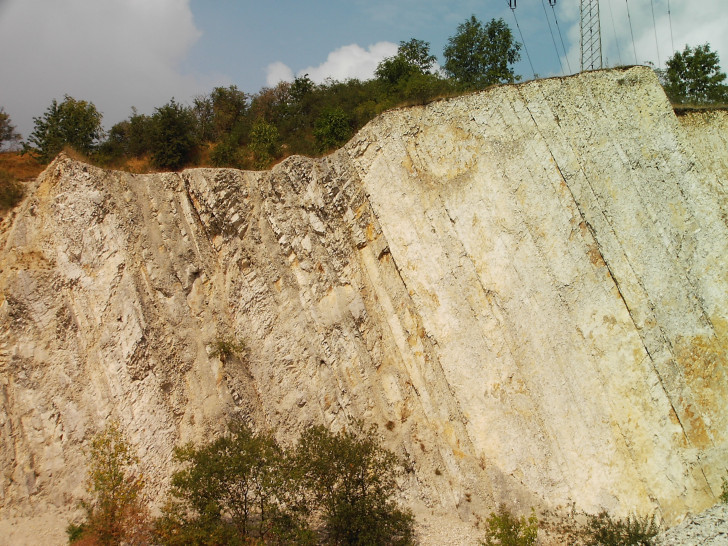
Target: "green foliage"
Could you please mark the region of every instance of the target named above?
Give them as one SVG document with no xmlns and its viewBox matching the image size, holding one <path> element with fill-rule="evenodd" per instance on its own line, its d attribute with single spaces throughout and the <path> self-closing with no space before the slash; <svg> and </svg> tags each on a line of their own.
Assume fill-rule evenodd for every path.
<svg viewBox="0 0 728 546">
<path fill-rule="evenodd" d="M 248 105 L 248 98 L 246 94 L 238 89 L 234 84 L 229 87 L 215 87 L 209 96 L 212 103 L 214 136 L 217 140 L 223 135 L 231 133 L 236 126 L 241 122 L 246 112 Z"/>
<path fill-rule="evenodd" d="M 84 535 L 87 531 L 87 527 L 85 523 L 79 524 L 69 523 L 66 529 L 66 533 L 68 537 L 68 540 L 71 544 L 79 541 L 83 539 Z"/>
<path fill-rule="evenodd" d="M 58 104 L 55 98 L 43 116 L 34 118 L 34 130 L 23 147 L 24 153 L 29 153 L 41 161 L 48 162 L 54 158 L 65 146 L 69 146 L 79 152 L 90 155 L 96 148 L 103 135 L 101 122 L 102 116 L 97 110 L 93 103 L 75 99 L 65 94 L 63 103 Z"/>
<path fill-rule="evenodd" d="M 671 101 L 681 103 L 704 104 L 728 102 L 728 85 L 725 84 L 726 74 L 720 71 L 720 64 L 718 54 L 710 49 L 710 45 L 706 43 L 693 49 L 686 45 L 683 52 L 676 52 L 667 62 L 667 69 L 664 76 L 664 84 L 666 92 Z"/>
<path fill-rule="evenodd" d="M 422 73 L 427 73 L 431 72 L 436 63 L 436 57 L 430 53 L 430 43 L 413 38 L 406 42 L 401 41 L 398 50 L 398 55 L 401 56 L 418 69 Z"/>
<path fill-rule="evenodd" d="M 339 146 L 345 143 L 351 135 L 351 129 L 348 117 L 341 107 L 324 111 L 315 121 L 313 133 L 317 143 L 319 151 L 323 152 Z"/>
<path fill-rule="evenodd" d="M 213 142 L 222 140 L 229 136 L 238 125 L 244 120 L 248 106 L 248 96 L 234 85 L 227 87 L 215 87 L 208 96 L 199 96 L 194 99 L 192 110 L 196 120 L 198 139 L 202 141 Z"/>
<path fill-rule="evenodd" d="M 641 546 L 648 546 L 654 544 L 654 538 L 659 531 L 659 525 L 654 516 L 629 516 L 625 519 L 612 518 L 607 512 L 603 511 L 596 515 L 588 515 L 588 522 L 584 531 L 586 538 L 586 544 L 596 546 L 626 546 L 630 545 Z"/>
<path fill-rule="evenodd" d="M 719 502 L 728 504 L 728 480 L 726 477 L 722 477 L 721 492 L 719 498 Z"/>
<path fill-rule="evenodd" d="M 223 361 L 233 356 L 241 356 L 246 348 L 242 342 L 233 338 L 217 338 L 212 345 L 212 349 L 210 353 L 210 356 L 218 358 Z"/>
<path fill-rule="evenodd" d="M 128 119 L 115 124 L 109 131 L 105 142 L 100 146 L 99 153 L 101 159 L 107 162 L 121 158 L 140 158 L 152 150 L 155 129 L 152 117 L 138 113 L 136 108 L 132 107 L 132 112 Z"/>
<path fill-rule="evenodd" d="M 413 540 L 413 517 L 411 513 L 399 509 L 392 498 L 396 490 L 396 478 L 401 469 L 395 455 L 379 446 L 374 428 L 364 429 L 358 423 L 354 430 L 334 434 L 321 426 L 310 427 L 301 435 L 295 454 L 295 463 L 303 484 L 312 496 L 315 505 L 319 507 L 328 541 L 334 544 L 410 544 Z"/>
<path fill-rule="evenodd" d="M 0 211 L 10 209 L 16 206 L 21 200 L 23 196 L 23 188 L 13 175 L 3 170 L 0 170 Z"/>
<path fill-rule="evenodd" d="M 391 85 L 396 85 L 401 81 L 414 75 L 430 74 L 436 62 L 436 57 L 430 54 L 429 47 L 429 43 L 413 38 L 407 42 L 401 41 L 396 56 L 386 58 L 380 62 L 375 71 L 377 78 Z"/>
<path fill-rule="evenodd" d="M 497 513 L 491 513 L 486 522 L 486 533 L 485 540 L 483 544 L 487 546 L 528 546 L 536 544 L 538 529 L 538 520 L 533 511 L 529 517 L 522 516 L 518 518 L 511 513 L 505 505 L 501 504 Z"/>
<path fill-rule="evenodd" d="M 86 539 L 102 545 L 137 544 L 146 540 L 148 531 L 146 509 L 142 502 L 141 494 L 144 486 L 144 480 L 136 471 L 138 460 L 131 446 L 126 440 L 117 423 L 112 423 L 92 439 L 88 455 L 89 471 L 87 481 L 87 490 L 91 497 L 91 501 L 82 503 L 87 513 L 86 521 L 79 525 L 71 523 L 67 529 L 71 542 Z"/>
<path fill-rule="evenodd" d="M 417 67 L 411 63 L 402 55 L 394 55 L 396 56 L 386 58 L 379 63 L 375 71 L 377 78 L 391 85 L 395 85 L 404 79 L 418 72 Z"/>
<path fill-rule="evenodd" d="M 196 133 L 196 120 L 191 109 L 171 100 L 168 104 L 156 109 L 152 117 L 150 148 L 153 163 L 156 167 L 164 169 L 180 169 L 189 162 L 197 144 Z"/>
<path fill-rule="evenodd" d="M 214 167 L 225 167 L 242 168 L 244 162 L 240 146 L 236 143 L 235 139 L 228 136 L 217 142 L 210 155 L 210 161 Z"/>
<path fill-rule="evenodd" d="M 15 127 L 11 122 L 9 114 L 6 113 L 3 107 L 0 107 L 0 149 L 2 149 L 6 142 L 12 144 L 19 141 L 21 137 L 16 131 Z"/>
<path fill-rule="evenodd" d="M 458 81 L 462 89 L 481 89 L 497 83 L 512 83 L 520 79 L 514 75 L 512 65 L 520 59 L 521 44 L 516 42 L 510 29 L 503 19 L 493 19 L 484 26 L 474 15 L 458 26 L 456 34 L 448 39 L 448 44 L 444 50 L 445 63 L 444 68 L 448 75 Z"/>
<path fill-rule="evenodd" d="M 254 434 L 243 423 L 230 426 L 229 434 L 201 447 L 189 445 L 175 449 L 175 458 L 185 467 L 172 476 L 171 501 L 165 508 L 155 527 L 156 538 L 163 544 L 247 544 L 248 539 L 271 540 L 294 536 L 305 537 L 308 531 L 302 517 L 303 507 L 297 503 L 296 488 L 287 477 L 285 458 L 279 446 L 271 436 Z"/>
<path fill-rule="evenodd" d="M 263 119 L 258 119 L 253 126 L 250 133 L 250 148 L 255 156 L 255 164 L 256 168 L 263 169 L 269 167 L 272 162 L 280 153 L 280 136 L 277 127 L 271 123 L 267 122 Z"/>
</svg>

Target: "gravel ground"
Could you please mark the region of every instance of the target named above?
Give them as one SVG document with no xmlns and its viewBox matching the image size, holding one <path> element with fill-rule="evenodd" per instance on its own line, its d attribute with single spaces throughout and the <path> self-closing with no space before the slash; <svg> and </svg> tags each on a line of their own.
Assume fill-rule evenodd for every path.
<svg viewBox="0 0 728 546">
<path fill-rule="evenodd" d="M 656 542 L 657 546 L 728 546 L 728 504 L 719 504 L 697 515 L 690 515 L 680 524 L 660 534 Z"/>
</svg>

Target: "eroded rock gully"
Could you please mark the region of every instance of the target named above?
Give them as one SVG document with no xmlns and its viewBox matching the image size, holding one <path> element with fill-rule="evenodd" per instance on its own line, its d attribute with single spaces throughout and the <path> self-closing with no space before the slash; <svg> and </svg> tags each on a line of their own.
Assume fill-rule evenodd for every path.
<svg viewBox="0 0 728 546">
<path fill-rule="evenodd" d="M 173 445 L 220 432 L 229 416 L 240 415 L 289 444 L 308 423 L 342 427 L 355 417 L 378 424 L 385 444 L 410 463 L 401 498 L 416 510 L 425 537 L 436 543 L 436 520 L 458 527 L 462 543 L 478 536 L 474 518 L 502 500 L 526 510 L 572 504 L 589 511 L 605 508 L 617 514 L 656 510 L 670 523 L 714 503 L 728 462 L 727 378 L 728 232 L 726 221 L 726 113 L 676 117 L 650 69 L 634 68 L 537 81 L 387 113 L 367 125 L 343 149 L 323 159 L 290 158 L 268 172 L 203 169 L 149 176 L 105 171 L 60 157 L 41 175 L 27 198 L 0 227 L 0 519 L 6 537 L 34 536 L 62 543 L 65 524 L 84 488 L 83 444 L 111 418 L 118 420 L 142 458 L 153 498 L 167 486 Z M 210 353 L 216 339 L 242 339 L 245 353 L 222 361 Z"/>
</svg>

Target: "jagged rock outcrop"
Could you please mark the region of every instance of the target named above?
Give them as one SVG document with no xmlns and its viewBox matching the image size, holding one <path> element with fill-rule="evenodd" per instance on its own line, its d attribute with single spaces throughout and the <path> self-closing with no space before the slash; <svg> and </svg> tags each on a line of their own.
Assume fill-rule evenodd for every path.
<svg viewBox="0 0 728 546">
<path fill-rule="evenodd" d="M 466 543 L 475 515 L 503 500 L 522 508 L 551 508 L 572 503 L 585 510 L 607 509 L 617 514 L 657 510 L 669 522 L 714 503 L 728 462 L 726 350 L 728 346 L 728 239 L 725 181 L 725 117 L 677 119 L 650 69 L 632 68 L 495 88 L 474 95 L 386 113 L 366 126 L 341 150 L 323 159 L 290 158 L 268 172 L 203 169 L 147 176 L 105 171 L 60 157 L 39 178 L 29 197 L 0 227 L 0 393 L 1 529 L 20 537 L 44 527 L 51 540 L 62 540 L 65 520 L 83 491 L 83 444 L 111 418 L 118 420 L 143 459 L 152 495 L 163 491 L 172 468 L 172 446 L 220 432 L 229 417 L 239 415 L 290 443 L 309 422 L 342 428 L 354 417 L 379 424 L 384 443 L 409 463 L 402 498 L 416 509 L 424 530 L 440 517 L 463 522 L 459 537 Z M 222 360 L 211 351 L 217 339 L 242 339 L 246 350 Z"/>
</svg>

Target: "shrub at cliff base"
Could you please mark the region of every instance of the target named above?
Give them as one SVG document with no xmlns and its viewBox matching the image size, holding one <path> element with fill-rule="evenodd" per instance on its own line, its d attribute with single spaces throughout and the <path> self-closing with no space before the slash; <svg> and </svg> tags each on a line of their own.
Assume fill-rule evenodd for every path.
<svg viewBox="0 0 728 546">
<path fill-rule="evenodd" d="M 178 545 L 248 544 L 256 540 L 275 543 L 291 541 L 306 543 L 306 537 L 313 536 L 307 527 L 302 499 L 288 469 L 285 455 L 272 436 L 255 434 L 245 424 L 237 423 L 230 426 L 228 434 L 200 447 L 188 445 L 175 449 L 175 457 L 184 467 L 172 476 L 171 497 L 155 527 L 156 538 L 161 544 Z"/>
<path fill-rule="evenodd" d="M 303 433 L 296 448 L 295 461 L 305 488 L 309 491 L 324 523 L 325 540 L 333 544 L 411 544 L 413 540 L 413 516 L 410 512 L 399 509 L 393 499 L 397 487 L 396 482 L 399 465 L 395 455 L 378 445 L 374 428 L 364 429 L 359 423 L 350 430 L 335 434 L 320 426 L 310 428 Z"/>
<path fill-rule="evenodd" d="M 92 439 L 88 455 L 89 471 L 87 481 L 87 490 L 91 498 L 81 504 L 86 510 L 86 519 L 80 524 L 70 524 L 67 529 L 69 540 L 72 544 L 95 545 L 116 545 L 121 544 L 134 545 L 148 544 L 150 539 L 148 513 L 141 496 L 144 485 L 143 477 L 136 471 L 138 460 L 131 445 L 126 440 L 117 423 L 112 423 Z"/>
</svg>

